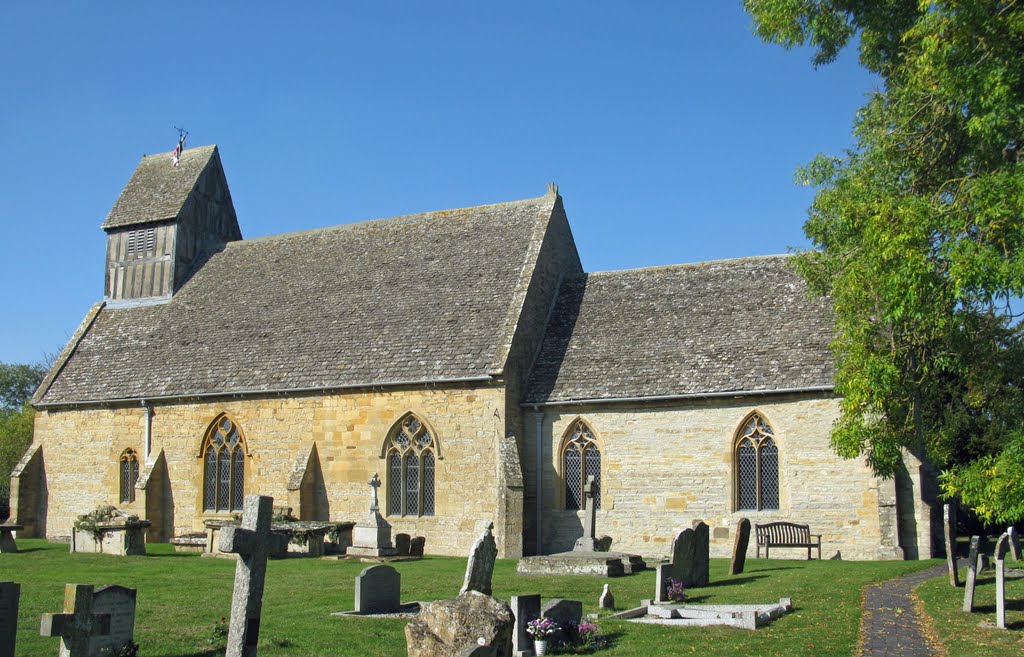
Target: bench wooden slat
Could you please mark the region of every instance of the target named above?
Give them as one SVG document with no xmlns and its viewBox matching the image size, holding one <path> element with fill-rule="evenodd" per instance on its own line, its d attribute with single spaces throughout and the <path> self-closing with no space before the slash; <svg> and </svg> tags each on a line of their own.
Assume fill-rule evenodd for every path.
<svg viewBox="0 0 1024 657">
<path fill-rule="evenodd" d="M 777 522 L 755 525 L 757 553 L 759 559 L 761 546 L 765 548 L 766 558 L 769 558 L 770 547 L 807 547 L 808 554 L 807 558 L 811 560 L 811 549 L 816 547 L 818 551 L 818 558 L 821 559 L 821 535 L 811 535 L 809 525 L 778 521 Z"/>
</svg>

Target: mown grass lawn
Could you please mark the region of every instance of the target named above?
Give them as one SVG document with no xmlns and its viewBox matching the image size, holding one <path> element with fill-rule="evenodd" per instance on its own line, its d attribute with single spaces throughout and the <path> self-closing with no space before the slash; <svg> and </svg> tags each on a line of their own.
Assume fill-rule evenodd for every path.
<svg viewBox="0 0 1024 657">
<path fill-rule="evenodd" d="M 950 657 L 990 657 L 994 655 L 1024 655 L 1024 579 L 1008 579 L 1006 583 L 1007 615 L 1007 630 L 995 629 L 995 578 L 994 569 L 989 569 L 979 575 L 976 585 L 973 614 L 961 611 L 965 591 L 964 584 L 954 589 L 945 577 L 925 582 L 918 587 L 917 593 L 927 613 L 931 618 L 938 638 L 945 647 Z M 967 573 L 966 568 L 960 568 L 961 583 L 966 580 Z M 1021 566 L 1014 563 L 1008 559 L 1007 566 Z"/>
<path fill-rule="evenodd" d="M 612 647 L 599 653 L 608 657 L 649 657 L 654 655 L 847 657 L 854 651 L 858 639 L 861 591 L 866 584 L 888 579 L 931 565 L 935 562 L 851 562 L 843 561 L 749 560 L 744 574 L 729 578 L 727 560 L 711 560 L 711 586 L 690 591 L 692 602 L 723 603 L 773 602 L 782 597 L 792 597 L 796 611 L 755 632 L 729 628 L 675 628 L 600 620 L 601 631 L 612 637 Z M 230 613 L 234 561 L 173 552 L 168 545 L 149 545 L 149 556 L 120 558 L 103 555 L 68 554 L 67 546 L 22 539 L 19 554 L 0 554 L 0 580 L 22 583 L 17 655 L 27 657 L 56 655 L 57 640 L 38 636 L 41 613 L 61 611 L 64 583 L 117 584 L 138 589 L 136 631 L 141 657 L 211 657 L 222 653 L 208 642 L 217 621 Z M 331 560 L 293 559 L 270 562 L 262 615 L 260 655 L 264 657 L 396 657 L 405 656 L 404 621 L 334 617 L 330 613 L 353 608 L 354 578 L 366 565 Z M 603 584 L 610 583 L 619 610 L 635 606 L 654 592 L 654 574 L 650 571 L 623 578 L 517 576 L 513 560 L 498 561 L 493 580 L 495 597 L 506 599 L 515 594 L 540 593 L 547 599 L 558 597 L 582 600 L 586 614 L 595 612 Z M 421 561 L 394 564 L 402 576 L 403 601 L 455 597 L 461 585 L 466 559 L 431 556 Z"/>
</svg>

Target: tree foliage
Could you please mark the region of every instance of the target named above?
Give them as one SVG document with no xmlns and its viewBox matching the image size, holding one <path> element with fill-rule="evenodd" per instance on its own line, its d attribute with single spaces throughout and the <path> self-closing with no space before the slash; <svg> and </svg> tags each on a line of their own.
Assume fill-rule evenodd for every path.
<svg viewBox="0 0 1024 657">
<path fill-rule="evenodd" d="M 811 45 L 814 65 L 831 63 L 847 44 L 857 44 L 861 63 L 882 80 L 854 119 L 855 147 L 840 156 L 819 156 L 798 174 L 800 181 L 818 188 L 804 230 L 817 248 L 800 256 L 798 266 L 814 291 L 831 296 L 836 314 L 837 391 L 842 395 L 841 416 L 833 428 L 832 443 L 841 456 L 865 455 L 876 473 L 889 477 L 899 468 L 905 448 L 943 467 L 943 487 L 991 522 L 1024 519 L 1024 336 L 1014 311 L 1024 293 L 1024 4 L 1019 0 L 744 0 L 760 37 L 784 46 Z"/>
<path fill-rule="evenodd" d="M 48 370 L 46 364 L 22 364 L 0 363 L 0 519 L 8 516 L 10 473 L 31 443 L 32 438 L 34 411 L 28 402 Z"/>
</svg>

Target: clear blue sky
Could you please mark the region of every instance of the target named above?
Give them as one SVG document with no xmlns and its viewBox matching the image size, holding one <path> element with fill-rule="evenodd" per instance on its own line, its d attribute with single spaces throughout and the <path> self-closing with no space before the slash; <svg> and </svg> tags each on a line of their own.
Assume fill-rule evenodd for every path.
<svg viewBox="0 0 1024 657">
<path fill-rule="evenodd" d="M 874 83 L 849 52 L 836 64 L 815 71 L 807 51 L 788 52 L 757 40 L 738 0 L 706 2 L 467 2 L 142 2 L 12 3 L 4 8 L 6 30 L 0 42 L 2 145 L 0 149 L 0 267 L 3 319 L 0 323 L 0 361 L 27 362 L 62 346 L 103 290 L 104 234 L 99 227 L 142 155 L 173 149 L 176 124 L 190 129 L 189 146 L 218 143 L 245 238 L 402 214 L 541 196 L 549 180 L 559 185 L 586 270 L 598 271 L 777 253 L 807 245 L 801 230 L 813 192 L 794 184 L 794 169 L 820 152 L 838 152 L 849 146 L 852 117 Z"/>
</svg>

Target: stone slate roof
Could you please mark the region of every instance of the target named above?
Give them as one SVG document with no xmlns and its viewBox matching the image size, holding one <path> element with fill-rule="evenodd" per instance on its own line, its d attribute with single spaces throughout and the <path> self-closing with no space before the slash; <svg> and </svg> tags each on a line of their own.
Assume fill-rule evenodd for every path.
<svg viewBox="0 0 1024 657">
<path fill-rule="evenodd" d="M 501 372 L 538 250 L 557 197 L 550 195 L 536 199 L 415 215 L 230 243 L 199 268 L 170 301 L 164 304 L 101 308 L 81 337 L 58 363 L 50 385 L 41 387 L 34 402 L 45 405 L 85 401 L 336 387 L 486 376 Z"/>
<path fill-rule="evenodd" d="M 184 150 L 181 156 L 178 167 L 173 166 L 170 152 L 147 156 L 143 158 L 102 225 L 103 229 L 123 227 L 131 225 L 171 220 L 176 218 L 202 172 L 216 153 L 216 145 L 212 145 Z"/>
<path fill-rule="evenodd" d="M 735 391 L 763 391 L 831 386 L 833 382 L 832 357 L 827 346 L 833 334 L 833 318 L 828 302 L 809 299 L 803 282 L 787 265 L 789 256 L 770 256 L 584 275 L 565 282 L 529 383 L 524 401 L 539 403 L 560 401 L 705 394 Z"/>
</svg>

